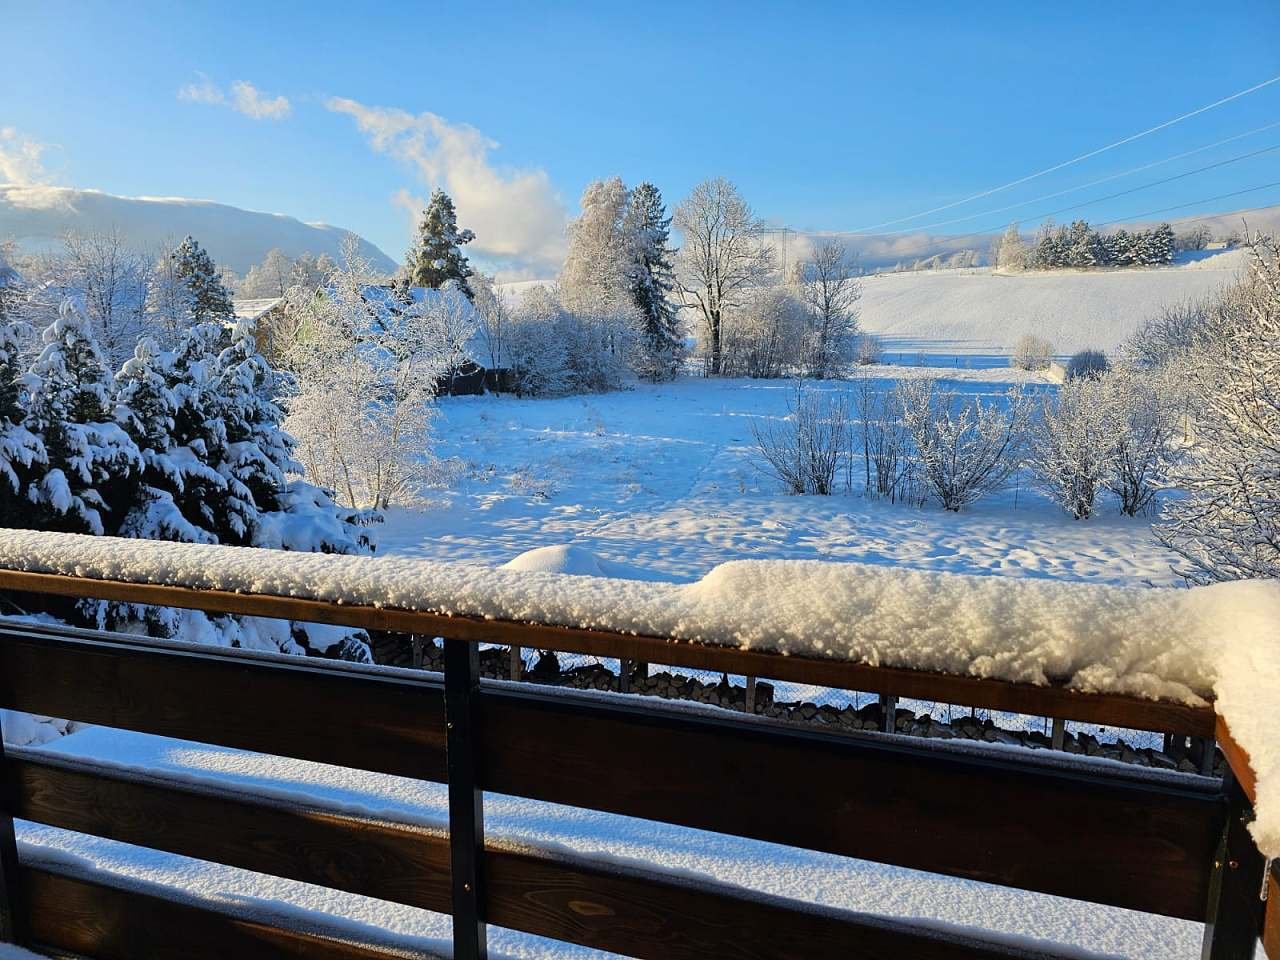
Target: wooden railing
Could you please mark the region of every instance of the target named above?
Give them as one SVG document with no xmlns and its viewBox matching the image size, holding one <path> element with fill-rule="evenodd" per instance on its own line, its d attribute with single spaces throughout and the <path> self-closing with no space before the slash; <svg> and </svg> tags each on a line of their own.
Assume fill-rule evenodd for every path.
<svg viewBox="0 0 1280 960">
<path fill-rule="evenodd" d="M 1213 709 L 674 642 L 662 639 L 270 597 L 0 571 L 0 589 L 120 600 L 394 630 L 444 640 L 445 675 L 325 666 L 314 661 L 151 642 L 60 628 L 0 627 L 0 707 L 448 784 L 449 829 L 434 830 L 151 776 L 29 749 L 0 750 L 0 937 L 52 953 L 102 957 L 393 957 L 393 950 L 334 938 L 331 931 L 281 925 L 103 876 L 17 860 L 12 821 L 17 818 L 453 915 L 455 957 L 483 957 L 488 923 L 636 957 L 887 958 L 1045 957 L 1053 954 L 914 924 L 782 900 L 661 871 L 484 841 L 483 791 L 632 816 L 1206 923 L 1205 958 L 1251 960 L 1258 937 L 1280 959 L 1276 894 L 1268 914 L 1260 894 L 1275 884 L 1245 829 L 1252 803 L 1249 762 L 1220 724 L 1216 734 L 1234 771 L 1223 784 L 1196 777 L 1154 779 L 1113 765 L 1045 763 L 1046 751 L 963 752 L 897 737 L 827 732 L 724 712 L 673 710 L 654 702 L 479 682 L 478 642 L 579 652 L 1204 737 L 1215 734 Z"/>
</svg>

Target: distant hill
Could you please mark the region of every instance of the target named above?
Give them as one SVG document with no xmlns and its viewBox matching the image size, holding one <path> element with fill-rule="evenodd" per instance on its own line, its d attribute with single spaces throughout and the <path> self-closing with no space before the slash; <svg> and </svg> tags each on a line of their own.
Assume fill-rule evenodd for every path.
<svg viewBox="0 0 1280 960">
<path fill-rule="evenodd" d="M 988 268 L 888 274 L 865 278 L 860 306 L 862 328 L 881 337 L 887 353 L 911 355 L 916 352 L 945 356 L 1001 355 L 1022 335 L 1031 333 L 1049 340 L 1059 354 L 1068 354 L 1091 346 L 1111 351 L 1164 306 L 1211 294 L 1234 281 L 1244 263 L 1244 250 L 1184 254 L 1176 265 L 1150 268 L 1082 271 L 1066 270 L 997 275 Z"/>
<path fill-rule="evenodd" d="M 13 239 L 23 252 L 32 253 L 54 248 L 66 231 L 94 232 L 117 229 L 132 246 L 144 250 L 159 250 L 165 243 L 191 234 L 197 238 L 221 266 L 242 275 L 275 247 L 292 257 L 307 252 L 339 259 L 342 242 L 348 231 L 335 226 L 305 223 L 290 216 L 252 211 L 210 201 L 175 198 L 124 197 L 91 190 L 58 187 L 0 185 L 0 241 Z M 393 272 L 397 264 L 376 246 L 361 238 L 360 251 L 380 271 Z"/>
</svg>

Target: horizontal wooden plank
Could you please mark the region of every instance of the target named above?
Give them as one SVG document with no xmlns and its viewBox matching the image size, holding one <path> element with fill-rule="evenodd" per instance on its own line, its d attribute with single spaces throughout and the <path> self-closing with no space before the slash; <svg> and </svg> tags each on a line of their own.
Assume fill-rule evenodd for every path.
<svg viewBox="0 0 1280 960">
<path fill-rule="evenodd" d="M 866 665 L 847 661 L 751 651 L 652 637 L 378 607 L 160 585 L 89 579 L 0 569 L 0 589 L 113 600 L 324 623 L 578 653 L 936 701 L 1039 716 L 1048 716 L 1112 726 L 1204 736 L 1213 733 L 1213 709 L 1123 696 L 1086 694 L 1056 686 L 1040 686 Z"/>
<path fill-rule="evenodd" d="M 408 956 L 427 957 L 432 955 L 388 950 L 249 919 L 228 909 L 201 907 L 134 890 L 26 866 L 19 872 L 27 897 L 31 934 L 37 949 L 45 946 L 101 960 L 135 960 L 139 958 L 180 957 L 184 960 L 276 960 L 283 957 L 311 960 L 391 960 Z"/>
<path fill-rule="evenodd" d="M 11 748 L 8 768 L 10 809 L 15 817 L 75 831 L 440 912 L 450 910 L 447 832 L 344 814 L 300 801 L 272 801 L 207 785 L 184 784 Z"/>
<path fill-rule="evenodd" d="M 263 660 L 226 653 L 190 651 L 0 629 L 0 707 L 260 752 L 442 782 L 445 776 L 442 685 L 435 679 L 325 668 L 308 661 Z"/>
<path fill-rule="evenodd" d="M 1048 958 L 1049 952 L 1028 950 L 955 933 L 947 935 L 920 925 L 765 899 L 724 885 L 682 882 L 614 865 L 592 866 L 579 857 L 571 861 L 489 848 L 485 862 L 489 921 L 503 926 L 646 960 L 704 960 L 711 957 L 732 957 L 747 960 L 991 960 L 998 958 Z"/>
<path fill-rule="evenodd" d="M 512 689 L 482 688 L 482 783 L 487 790 L 655 820 L 1188 919 L 1201 919 L 1224 805 L 1216 795 L 1196 789 L 1161 786 L 1109 770 L 1104 773 L 1042 765 L 1030 753 L 1005 759 L 904 743 L 898 738 L 816 733 L 767 722 L 725 719 L 562 694 L 552 697 Z"/>
<path fill-rule="evenodd" d="M 490 922 L 547 937 L 651 960 L 699 960 L 706 957 L 733 956 L 749 960 L 877 960 L 907 956 L 923 960 L 956 960 L 1045 956 L 961 936 L 943 934 L 899 922 L 766 898 L 723 884 L 689 882 L 657 871 L 613 864 L 593 864 L 588 857 L 550 857 L 535 851 L 490 844 L 485 856 L 486 910 Z M 10 757 L 13 813 L 22 819 L 448 913 L 448 837 L 441 833 L 361 818 L 304 805 L 266 801 L 217 787 L 173 782 L 20 750 Z"/>
</svg>

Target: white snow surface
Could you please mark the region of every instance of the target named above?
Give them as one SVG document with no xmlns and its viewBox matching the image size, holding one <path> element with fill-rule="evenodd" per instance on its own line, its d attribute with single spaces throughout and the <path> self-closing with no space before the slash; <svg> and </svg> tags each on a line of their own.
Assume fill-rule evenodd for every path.
<svg viewBox="0 0 1280 960">
<path fill-rule="evenodd" d="M 100 579 L 183 586 L 598 629 L 1036 684 L 1059 682 L 1083 691 L 1119 693 L 1197 704 L 1216 692 L 1225 693 L 1218 705 L 1259 774 L 1256 837 L 1265 853 L 1280 853 L 1280 682 L 1280 584 L 1270 582 L 1229 583 L 1191 589 L 1128 587 L 974 576 L 862 564 L 815 561 L 731 561 L 719 565 L 693 584 L 663 583 L 387 557 L 357 557 L 14 530 L 0 531 L 0 567 Z M 590 568 L 587 556 L 566 551 L 560 556 Z"/>
<path fill-rule="evenodd" d="M 881 337 L 887 353 L 954 355 L 1005 353 L 1025 333 L 1047 338 L 1059 354 L 1068 355 L 1084 348 L 1113 349 L 1165 306 L 1210 295 L 1234 280 L 1244 262 L 1242 250 L 1206 253 L 1168 267 L 1137 269 L 1036 271 L 1017 274 L 994 274 L 990 269 L 946 270 L 879 275 L 865 278 L 859 307 L 862 329 Z"/>
</svg>

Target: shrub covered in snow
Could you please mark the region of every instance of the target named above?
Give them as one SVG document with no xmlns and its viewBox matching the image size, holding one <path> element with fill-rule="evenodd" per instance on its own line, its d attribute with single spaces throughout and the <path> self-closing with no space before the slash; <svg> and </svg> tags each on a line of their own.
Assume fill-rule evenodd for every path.
<svg viewBox="0 0 1280 960">
<path fill-rule="evenodd" d="M 1186 560 L 1185 576 L 1197 582 L 1280 576 L 1280 398 L 1280 270 L 1275 242 L 1259 239 L 1254 242 L 1250 276 L 1212 310 L 1189 363 L 1188 377 L 1194 399 L 1193 439 L 1184 463 L 1175 471 L 1174 480 L 1187 496 L 1166 502 L 1157 536 Z"/>
<path fill-rule="evenodd" d="M 1033 371 L 1047 369 L 1054 356 L 1053 346 L 1047 340 L 1027 333 L 1017 340 L 1010 354 L 1009 362 L 1011 367 L 1023 370 Z"/>
<path fill-rule="evenodd" d="M 842 462 L 848 463 L 850 440 L 850 404 L 845 396 L 806 391 L 803 381 L 797 381 L 794 396 L 789 400 L 787 416 L 779 421 L 753 421 L 751 427 L 758 451 L 768 470 L 781 481 L 789 493 L 827 495 L 835 493 L 838 472 Z"/>
<path fill-rule="evenodd" d="M 1066 376 L 1068 380 L 1087 378 L 1098 379 L 1110 369 L 1110 364 L 1104 351 L 1093 349 L 1086 349 L 1076 353 L 1070 358 L 1066 370 Z"/>
<path fill-rule="evenodd" d="M 1011 391 L 1004 407 L 940 387 L 936 380 L 921 377 L 902 381 L 899 391 L 903 420 L 912 437 L 918 459 L 921 478 L 946 510 L 958 511 L 1003 485 L 1022 463 L 1024 434 L 1030 411 L 1030 401 L 1022 395 Z"/>
</svg>

